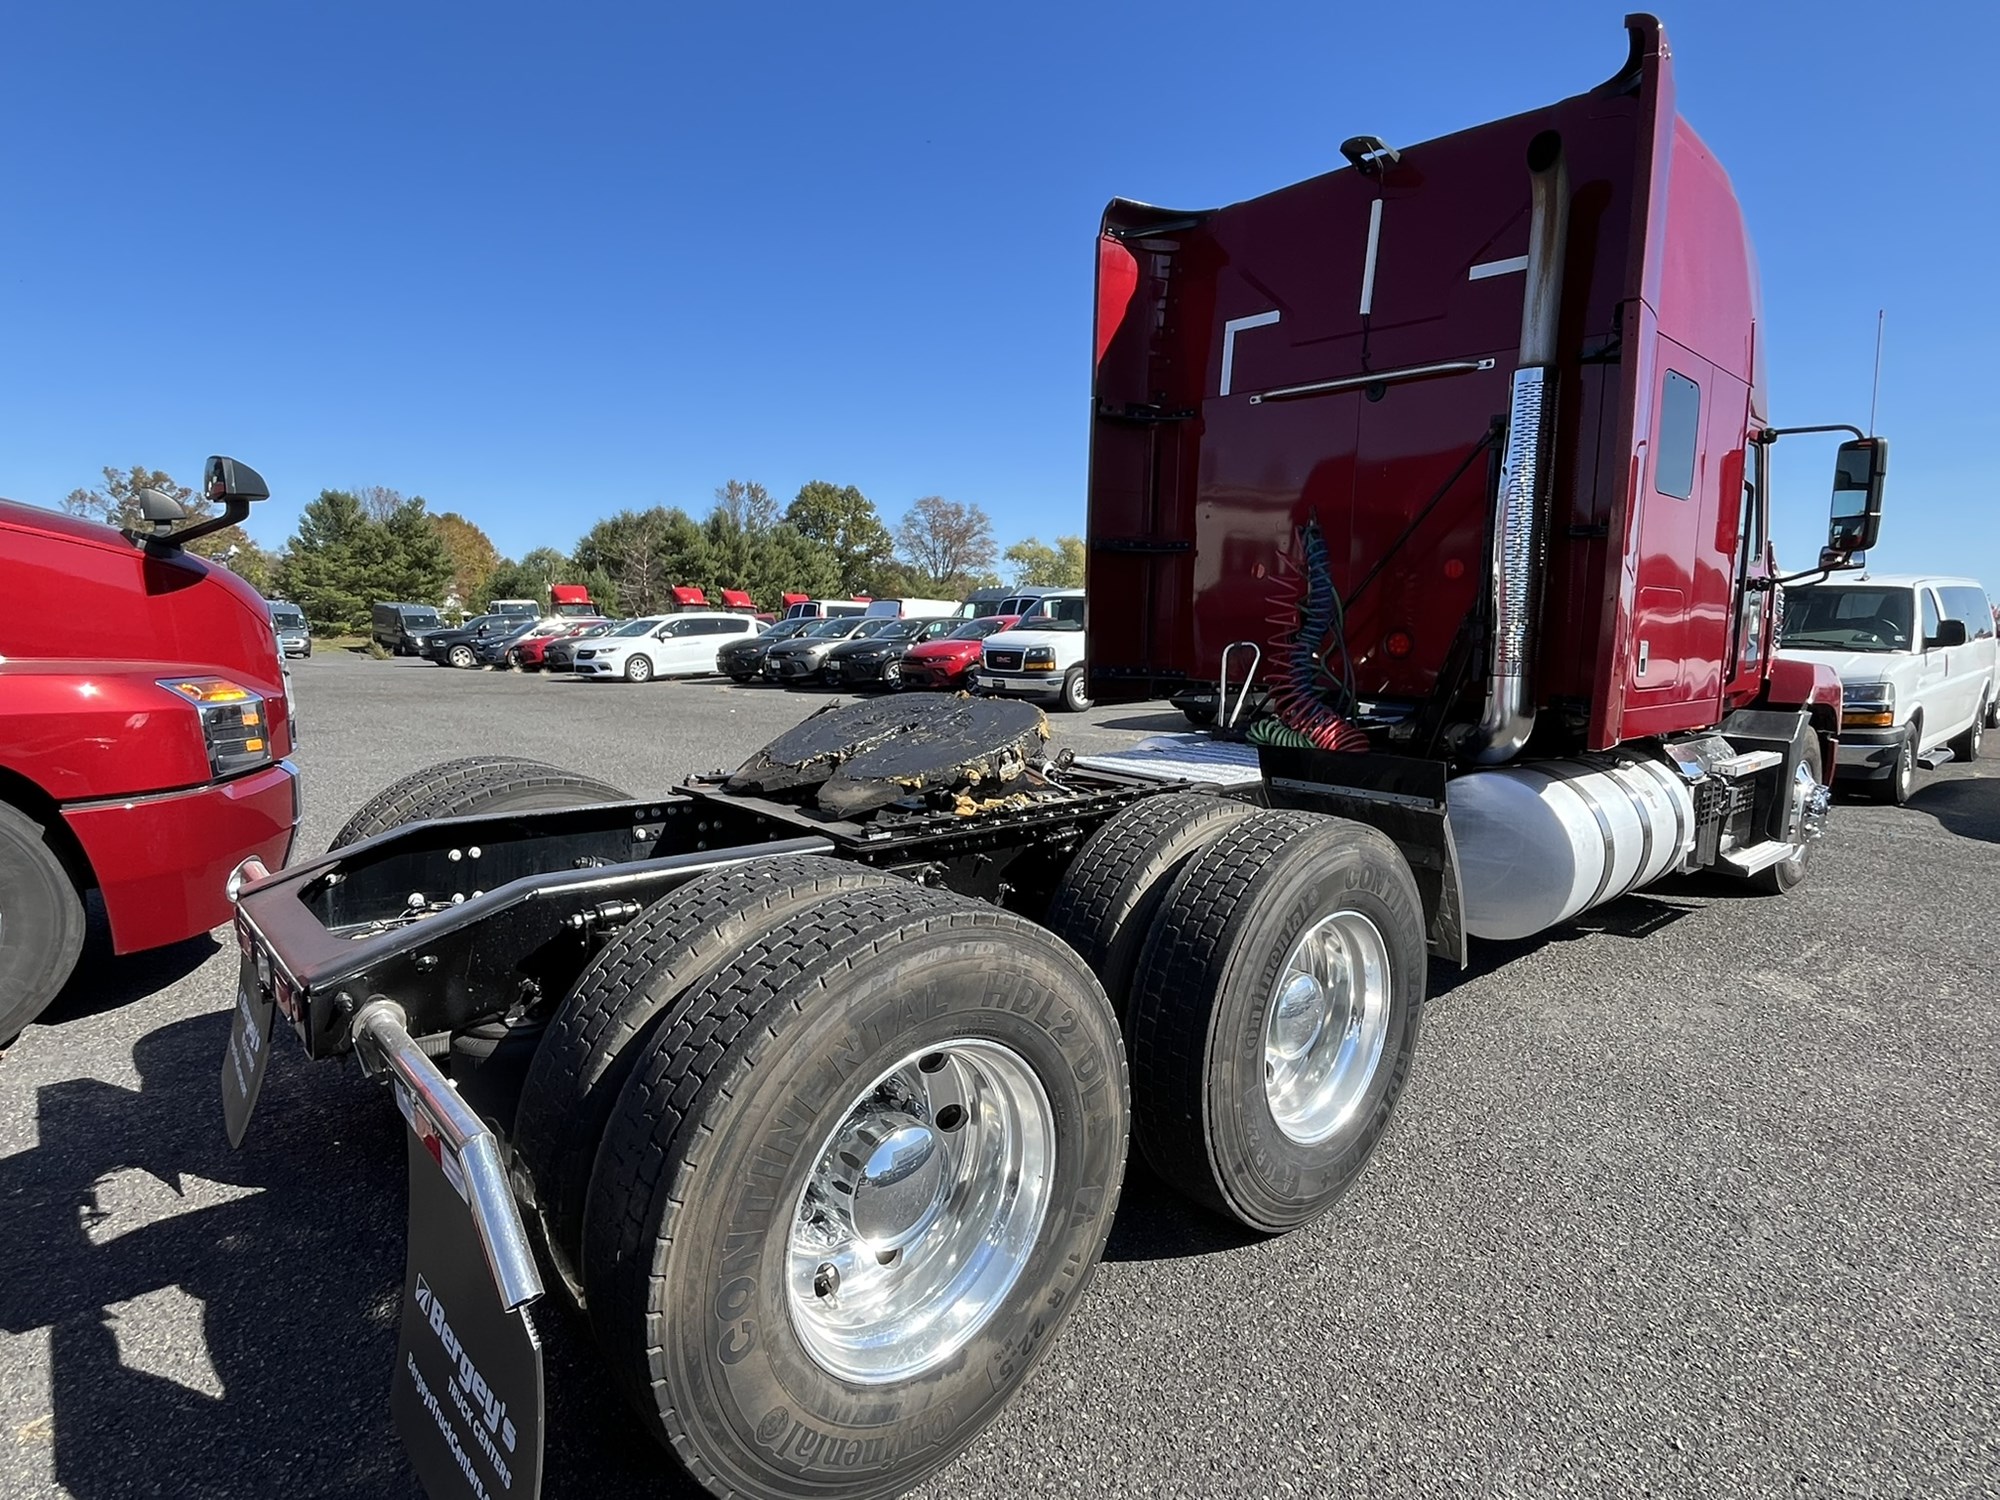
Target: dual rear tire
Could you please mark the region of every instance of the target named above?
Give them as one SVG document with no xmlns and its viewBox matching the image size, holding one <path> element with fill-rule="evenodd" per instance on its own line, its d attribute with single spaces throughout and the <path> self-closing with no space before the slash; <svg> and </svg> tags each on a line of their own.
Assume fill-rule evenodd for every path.
<svg viewBox="0 0 2000 1500">
<path fill-rule="evenodd" d="M 1132 1077 L 1135 1140 L 1153 1172 L 1186 1196 L 1260 1234 L 1286 1233 L 1326 1213 L 1354 1183 L 1385 1134 L 1413 1065 L 1427 977 L 1428 950 L 1422 902 L 1407 864 L 1391 840 L 1364 825 L 1303 812 L 1262 810 L 1190 793 L 1144 800 L 1107 823 L 1079 852 L 1054 900 L 1049 922 L 1103 976 L 1120 1008 Z"/>
<path fill-rule="evenodd" d="M 1122 1184 L 1129 1106 L 1118 1027 L 1097 981 L 1073 952 L 1024 918 L 831 859 L 810 856 L 762 861 L 701 877 L 663 899 L 612 938 L 577 983 L 537 1053 L 515 1122 L 517 1171 L 620 1384 L 659 1439 L 715 1494 L 869 1496 L 899 1493 L 950 1461 L 997 1415 L 1050 1344 L 1097 1264 Z"/>
</svg>

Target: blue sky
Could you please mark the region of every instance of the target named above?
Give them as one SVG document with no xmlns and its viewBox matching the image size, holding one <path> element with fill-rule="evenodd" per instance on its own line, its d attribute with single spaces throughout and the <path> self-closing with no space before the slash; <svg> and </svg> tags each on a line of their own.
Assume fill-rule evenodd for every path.
<svg viewBox="0 0 2000 1500">
<path fill-rule="evenodd" d="M 276 546 L 320 487 L 386 484 L 474 518 L 507 553 L 570 542 L 599 514 L 658 502 L 704 511 L 724 478 L 758 479 L 783 498 L 811 477 L 858 484 L 893 522 L 910 500 L 932 492 L 984 505 L 1003 540 L 1082 529 L 1093 230 L 1113 194 L 1188 208 L 1230 202 L 1339 165 L 1338 141 L 1362 131 L 1409 143 L 1586 89 L 1623 58 L 1622 8 L 1611 5 L 1220 6 L 550 6 L 101 4 L 13 7 L 1 33 L 0 493 L 48 504 L 110 464 L 150 463 L 192 480 L 206 452 L 232 452 L 262 468 L 275 490 L 251 530 Z M 2000 592 L 2000 519 L 1991 478 L 2000 404 L 2000 319 L 1989 286 L 1996 242 L 1996 129 L 1974 61 L 2000 52 L 1994 6 L 1734 5 L 1668 9 L 1683 110 L 1733 173 L 1763 265 L 1774 419 L 1867 422 L 1876 308 L 1889 310 L 1879 422 L 1895 449 L 1881 567 L 1972 571 Z M 1780 557 L 1802 567 L 1818 547 L 1832 447 L 1798 440 L 1777 450 Z"/>
</svg>

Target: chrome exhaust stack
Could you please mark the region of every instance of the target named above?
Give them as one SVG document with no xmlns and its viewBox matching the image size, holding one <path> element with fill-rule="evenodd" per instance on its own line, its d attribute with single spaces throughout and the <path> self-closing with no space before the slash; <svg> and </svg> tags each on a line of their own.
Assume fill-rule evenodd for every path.
<svg viewBox="0 0 2000 1500">
<path fill-rule="evenodd" d="M 1535 137 L 1528 150 L 1532 200 L 1519 363 L 1513 377 L 1507 442 L 1501 471 L 1492 537 L 1492 634 L 1487 702 L 1471 743 L 1477 764 L 1492 765 L 1510 761 L 1528 741 L 1536 718 L 1529 677 L 1539 612 L 1557 399 L 1556 354 L 1569 209 L 1567 174 L 1560 135 L 1546 130 Z"/>
</svg>

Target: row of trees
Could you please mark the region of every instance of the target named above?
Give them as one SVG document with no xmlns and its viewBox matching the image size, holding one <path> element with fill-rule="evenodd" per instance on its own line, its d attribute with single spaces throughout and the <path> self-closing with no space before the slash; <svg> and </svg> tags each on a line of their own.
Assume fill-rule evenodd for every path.
<svg viewBox="0 0 2000 1500">
<path fill-rule="evenodd" d="M 776 610 L 784 594 L 960 597 L 975 588 L 1000 583 L 994 567 L 1004 562 L 1014 584 L 1081 585 L 1085 547 L 1079 537 L 1059 537 L 1053 546 L 1032 538 L 999 551 L 988 515 L 978 506 L 930 495 L 914 502 L 893 531 L 859 488 L 813 480 L 783 506 L 759 483 L 732 479 L 716 490 L 712 507 L 701 521 L 676 506 L 622 511 L 595 522 L 568 553 L 544 547 L 507 560 L 477 523 L 455 512 L 430 513 L 424 501 L 385 487 L 324 491 L 304 508 L 297 532 L 279 554 L 268 553 L 235 526 L 193 543 L 194 550 L 226 562 L 266 594 L 295 601 L 322 632 L 363 631 L 376 599 L 458 605 L 475 611 L 497 596 L 546 599 L 552 582 L 582 583 L 602 608 L 634 616 L 665 608 L 674 586 L 700 586 L 712 599 L 724 588 L 746 590 L 762 608 Z M 72 492 L 62 508 L 119 525 L 139 525 L 138 490 L 153 485 L 181 497 L 193 516 L 210 508 L 162 472 L 136 467 L 128 471 L 106 469 L 104 490 Z"/>
</svg>

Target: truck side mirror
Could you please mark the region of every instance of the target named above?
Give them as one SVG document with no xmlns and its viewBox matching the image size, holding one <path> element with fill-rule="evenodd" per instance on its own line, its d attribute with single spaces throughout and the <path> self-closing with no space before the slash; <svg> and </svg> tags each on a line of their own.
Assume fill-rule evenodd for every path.
<svg viewBox="0 0 2000 1500">
<path fill-rule="evenodd" d="M 1887 439 L 1876 437 L 1844 442 L 1838 450 L 1831 503 L 1827 550 L 1845 556 L 1870 550 L 1877 540 L 1887 465 Z"/>
<path fill-rule="evenodd" d="M 163 491 L 152 487 L 145 487 L 140 490 L 138 497 L 142 519 L 156 526 L 164 526 L 187 517 L 185 507 L 174 497 Z"/>
<path fill-rule="evenodd" d="M 1945 619 L 1940 621 L 1935 635 L 1926 640 L 1925 649 L 1958 647 L 1967 644 L 1967 632 L 1965 623 L 1958 619 Z"/>
<path fill-rule="evenodd" d="M 208 458 L 204 474 L 204 492 L 209 500 L 248 503 L 269 498 L 268 485 L 257 472 L 246 464 L 228 457 L 219 455 Z"/>
</svg>

